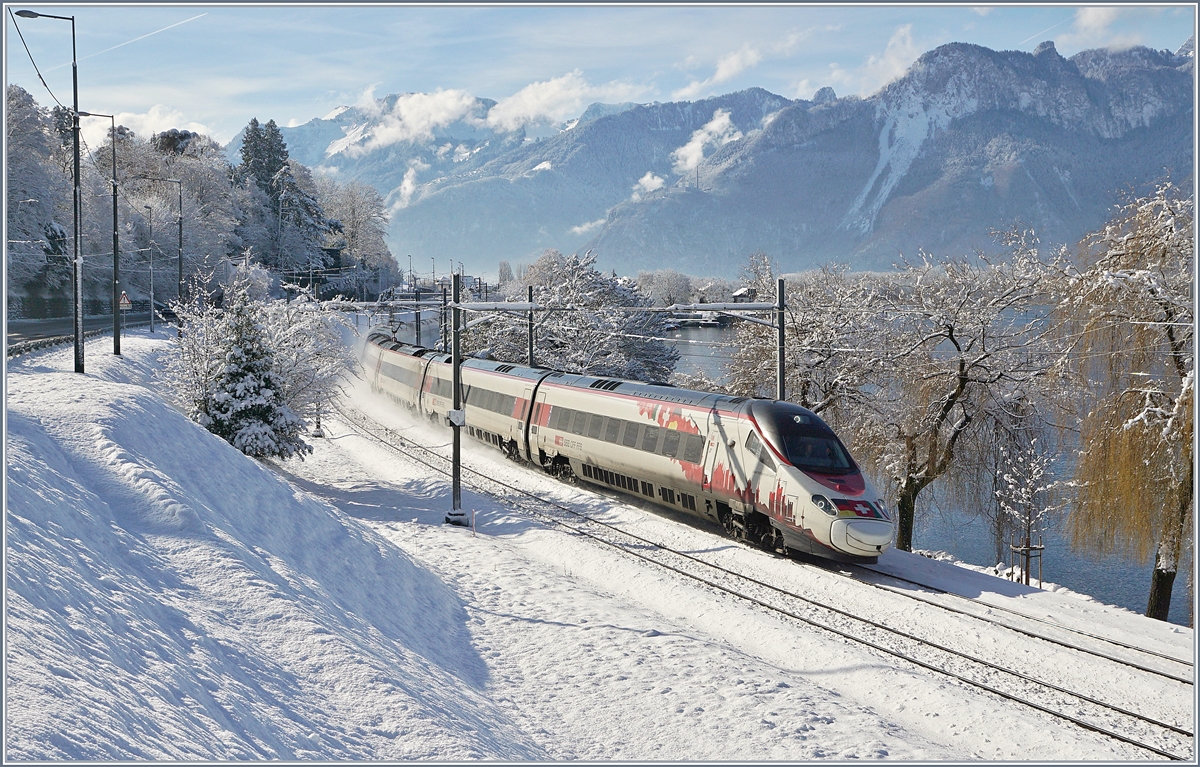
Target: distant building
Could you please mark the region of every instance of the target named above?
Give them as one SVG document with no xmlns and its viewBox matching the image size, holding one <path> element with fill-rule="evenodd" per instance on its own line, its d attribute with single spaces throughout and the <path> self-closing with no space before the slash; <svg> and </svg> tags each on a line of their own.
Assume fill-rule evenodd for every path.
<svg viewBox="0 0 1200 767">
<path fill-rule="evenodd" d="M 757 290 L 752 287 L 743 287 L 732 293 L 732 301 L 735 303 L 750 303 L 755 301 L 757 296 Z"/>
</svg>

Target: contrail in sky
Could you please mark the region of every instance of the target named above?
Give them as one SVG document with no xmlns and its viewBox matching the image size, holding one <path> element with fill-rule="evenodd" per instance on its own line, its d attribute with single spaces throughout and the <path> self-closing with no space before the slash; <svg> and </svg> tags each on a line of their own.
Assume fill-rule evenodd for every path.
<svg viewBox="0 0 1200 767">
<path fill-rule="evenodd" d="M 155 31 L 111 47 L 84 57 L 79 60 L 85 60 L 126 45 L 136 42 L 172 28 L 189 22 L 207 15 L 207 12 L 193 17 L 167 26 Z M 63 67 L 65 64 L 52 68 L 57 69 Z"/>
<path fill-rule="evenodd" d="M 1044 30 L 1033 35 L 1018 43 L 1018 45 L 1022 45 L 1031 40 L 1061 25 L 1072 19 L 1068 18 Z"/>
</svg>

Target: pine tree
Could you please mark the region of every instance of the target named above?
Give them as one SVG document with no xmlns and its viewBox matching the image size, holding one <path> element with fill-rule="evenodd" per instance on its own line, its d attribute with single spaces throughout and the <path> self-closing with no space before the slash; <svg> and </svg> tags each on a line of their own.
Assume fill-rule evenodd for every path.
<svg viewBox="0 0 1200 767">
<path fill-rule="evenodd" d="M 263 130 L 256 118 L 252 118 L 244 131 L 240 153 L 242 161 L 238 169 L 239 176 L 244 179 L 252 178 L 260 189 L 265 189 L 271 176 L 266 173 L 262 160 L 264 156 L 263 145 L 264 145 Z"/>
<path fill-rule="evenodd" d="M 301 439 L 304 423 L 282 400 L 283 386 L 273 371 L 273 357 L 262 322 L 262 307 L 250 297 L 248 282 L 239 279 L 226 292 L 227 305 L 222 330 L 223 364 L 216 377 L 214 387 L 200 421 L 211 431 L 251 457 L 289 457 L 311 452 L 312 448 Z"/>
</svg>

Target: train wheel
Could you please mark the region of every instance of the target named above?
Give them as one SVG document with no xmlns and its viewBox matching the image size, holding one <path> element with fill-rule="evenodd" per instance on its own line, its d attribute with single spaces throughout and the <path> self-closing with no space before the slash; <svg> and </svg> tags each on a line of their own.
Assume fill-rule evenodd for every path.
<svg viewBox="0 0 1200 767">
<path fill-rule="evenodd" d="M 718 516 L 721 523 L 728 535 L 735 540 L 746 540 L 746 530 L 743 519 L 739 516 L 733 514 L 732 510 L 727 506 L 723 504 L 718 504 Z"/>
</svg>

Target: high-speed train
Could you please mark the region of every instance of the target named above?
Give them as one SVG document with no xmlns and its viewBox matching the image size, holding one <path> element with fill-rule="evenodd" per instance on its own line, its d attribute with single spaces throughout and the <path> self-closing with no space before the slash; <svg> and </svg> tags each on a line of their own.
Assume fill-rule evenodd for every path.
<svg viewBox="0 0 1200 767">
<path fill-rule="evenodd" d="M 841 561 L 872 563 L 893 543 L 894 523 L 881 497 L 831 429 L 813 412 L 788 402 L 725 395 L 472 358 L 461 361 L 462 400 L 465 416 L 464 434 L 544 469 L 720 523 L 731 536 L 780 552 L 794 550 Z M 377 328 L 369 334 L 363 352 L 364 372 L 372 388 L 412 411 L 448 425 L 453 393 L 451 355 L 398 341 L 394 329 Z"/>
</svg>

